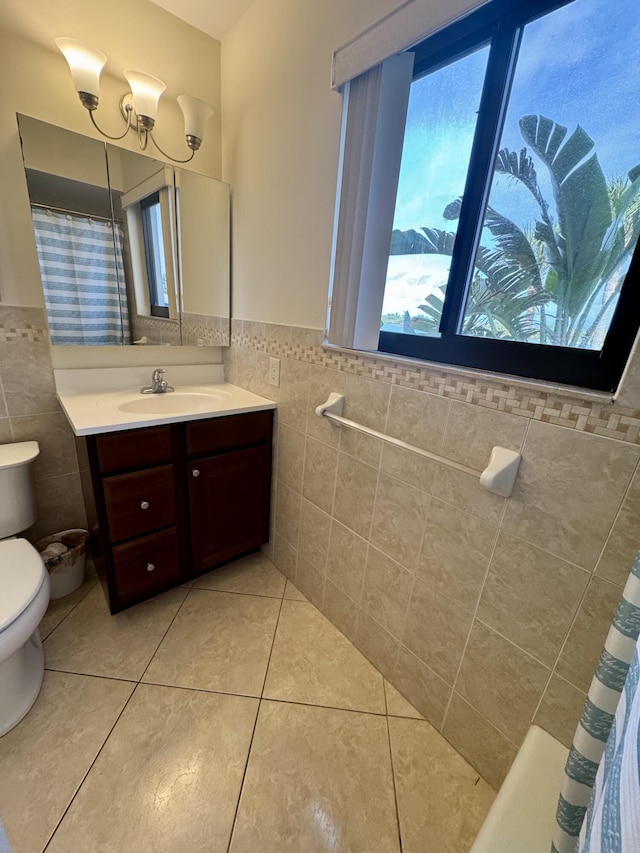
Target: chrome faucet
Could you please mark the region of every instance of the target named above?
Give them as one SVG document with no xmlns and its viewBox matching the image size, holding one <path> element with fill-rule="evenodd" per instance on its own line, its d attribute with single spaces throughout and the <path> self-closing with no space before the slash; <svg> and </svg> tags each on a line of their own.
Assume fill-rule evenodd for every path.
<svg viewBox="0 0 640 853">
<path fill-rule="evenodd" d="M 161 393 L 172 392 L 175 390 L 173 386 L 168 385 L 164 377 L 166 370 L 165 368 L 155 368 L 152 374 L 151 385 L 141 388 L 141 394 Z"/>
</svg>

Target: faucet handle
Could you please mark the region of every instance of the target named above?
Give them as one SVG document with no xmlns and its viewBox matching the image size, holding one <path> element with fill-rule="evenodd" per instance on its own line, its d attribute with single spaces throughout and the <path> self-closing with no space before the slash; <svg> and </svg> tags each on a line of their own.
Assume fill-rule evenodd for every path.
<svg viewBox="0 0 640 853">
<path fill-rule="evenodd" d="M 168 385 L 164 378 L 166 372 L 166 368 L 157 368 L 153 370 L 152 376 L 151 385 L 141 389 L 141 393 L 145 394 L 154 393 L 163 393 L 167 391 L 174 391 L 174 388 Z"/>
</svg>

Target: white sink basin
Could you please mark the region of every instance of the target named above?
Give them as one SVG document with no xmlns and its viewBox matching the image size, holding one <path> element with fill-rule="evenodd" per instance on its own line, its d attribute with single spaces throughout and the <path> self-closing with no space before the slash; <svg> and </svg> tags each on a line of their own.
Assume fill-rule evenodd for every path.
<svg viewBox="0 0 640 853">
<path fill-rule="evenodd" d="M 210 408 L 212 402 L 218 402 L 225 398 L 221 395 L 173 392 L 169 393 L 152 394 L 147 396 L 142 396 L 137 399 L 124 402 L 117 407 L 121 411 L 131 413 L 151 414 L 162 413 L 180 413 L 195 410 L 205 410 Z"/>
<path fill-rule="evenodd" d="M 203 364 L 199 365 L 171 365 L 166 379 L 177 390 L 162 394 L 141 394 L 139 390 L 149 382 L 150 367 L 71 369 L 56 371 L 57 395 L 76 435 L 95 435 L 116 431 L 274 409 L 276 403 L 223 381 L 223 364 Z"/>
<path fill-rule="evenodd" d="M 220 389 L 206 391 L 178 390 L 171 392 L 143 395 L 139 393 L 117 394 L 106 395 L 98 400 L 96 404 L 101 409 L 107 408 L 114 409 L 124 413 L 150 415 L 167 415 L 191 412 L 196 413 L 210 410 L 231 398 L 228 391 Z"/>
</svg>

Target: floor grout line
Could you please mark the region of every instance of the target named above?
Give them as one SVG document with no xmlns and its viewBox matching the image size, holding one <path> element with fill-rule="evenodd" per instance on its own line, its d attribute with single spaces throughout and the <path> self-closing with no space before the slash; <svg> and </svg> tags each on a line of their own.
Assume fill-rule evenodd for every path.
<svg viewBox="0 0 640 853">
<path fill-rule="evenodd" d="M 213 592 L 236 595 L 242 595 L 250 597 L 265 598 L 279 600 L 283 599 L 283 594 L 269 594 L 263 593 L 247 592 L 236 590 L 228 590 L 213 588 L 192 586 L 188 589 L 198 592 Z"/>
<path fill-rule="evenodd" d="M 191 594 L 192 590 L 191 588 L 187 590 L 186 594 L 169 623 L 161 638 L 151 656 L 142 674 L 138 680 L 138 683 L 141 683 L 144 677 L 166 637 L 188 598 Z"/>
<path fill-rule="evenodd" d="M 400 819 L 400 814 L 397 789 L 395 775 L 395 771 L 389 721 L 389 716 L 387 715 L 385 719 L 386 721 L 386 725 L 392 783 L 393 787 L 398 839 L 400 853 L 404 852 L 403 851 L 402 833 Z"/>
<path fill-rule="evenodd" d="M 92 585 L 61 619 L 48 633 L 45 637 L 41 637 L 43 643 L 60 627 L 93 590 L 99 582 L 98 576 L 87 575 L 84 582 L 85 584 L 89 577 L 95 577 L 96 582 Z"/>
<path fill-rule="evenodd" d="M 276 621 L 269 655 L 265 669 L 265 673 L 257 710 L 246 759 L 241 782 L 238 793 L 227 849 L 227 853 L 230 853 L 232 843 L 238 815 L 250 758 L 261 708 L 270 664 L 276 640 L 277 633 L 284 602 L 284 593 L 286 589 L 286 584 L 285 584 Z"/>
<path fill-rule="evenodd" d="M 83 678 L 99 678 L 103 680 L 112 680 L 143 687 L 150 686 L 162 687 L 171 690 L 181 690 L 216 695 L 293 705 L 302 707 L 319 708 L 332 711 L 359 714 L 376 717 L 382 717 L 389 716 L 395 719 L 403 719 L 410 720 L 420 723 L 429 722 L 422 718 L 399 714 L 394 714 L 387 711 L 378 712 L 357 708 L 349 708 L 318 702 L 304 701 L 295 699 L 261 696 L 253 694 L 232 692 L 207 688 L 164 683 L 159 681 L 141 681 L 115 676 L 61 669 L 55 669 L 48 667 L 45 671 L 74 675 Z"/>
<path fill-rule="evenodd" d="M 227 853 L 230 851 L 237 820 L 241 799 L 248 768 L 252 748 L 254 740 L 262 703 L 261 697 L 258 701 L 258 705 L 253 726 L 242 777 L 238 792 L 227 848 Z"/>
<path fill-rule="evenodd" d="M 136 683 L 131 692 L 131 693 L 103 741 L 93 760 L 86 771 L 52 832 L 43 849 L 43 853 L 45 853 L 69 810 L 72 806 L 87 778 L 104 749 L 106 744 L 139 687 L 139 683 Z"/>
<path fill-rule="evenodd" d="M 45 666 L 45 672 L 54 672 L 75 675 L 82 677 L 97 678 L 105 680 L 114 680 L 125 683 L 130 683 L 136 685 L 141 682 L 135 678 L 126 678 L 122 676 L 117 676 L 100 674 L 89 672 L 66 669 L 49 666 Z"/>
</svg>

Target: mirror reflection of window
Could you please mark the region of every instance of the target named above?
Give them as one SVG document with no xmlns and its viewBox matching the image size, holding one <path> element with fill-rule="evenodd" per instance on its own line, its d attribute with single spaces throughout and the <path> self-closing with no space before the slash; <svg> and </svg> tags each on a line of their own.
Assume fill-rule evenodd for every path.
<svg viewBox="0 0 640 853">
<path fill-rule="evenodd" d="M 112 203 L 114 208 L 123 210 L 131 262 L 128 284 L 133 313 L 132 324 L 135 339 L 143 335 L 157 344 L 174 334 L 179 339 L 179 324 L 176 259 L 175 203 L 172 168 L 143 156 L 130 152 L 114 150 L 109 146 Z"/>
<path fill-rule="evenodd" d="M 164 240 L 162 226 L 162 216 L 159 191 L 140 202 L 146 267 L 150 301 L 150 311 L 153 316 L 169 317 L 169 303 L 166 262 L 164 252 Z"/>
</svg>

